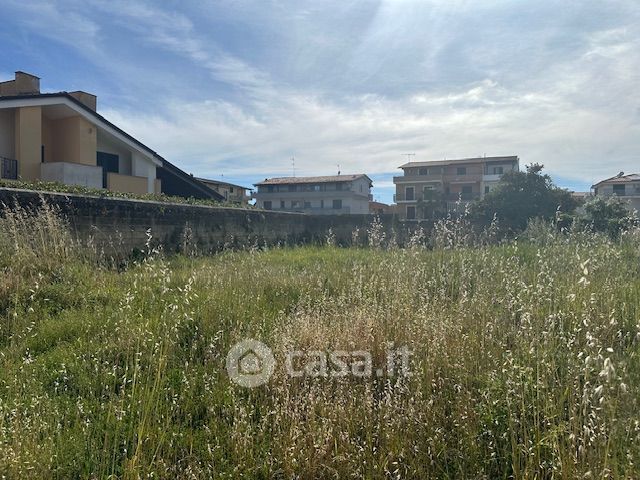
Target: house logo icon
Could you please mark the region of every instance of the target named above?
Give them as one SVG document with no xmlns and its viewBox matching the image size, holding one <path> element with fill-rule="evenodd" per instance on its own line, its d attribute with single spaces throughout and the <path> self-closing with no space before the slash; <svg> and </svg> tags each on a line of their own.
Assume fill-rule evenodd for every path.
<svg viewBox="0 0 640 480">
<path fill-rule="evenodd" d="M 267 383 L 274 372 L 275 366 L 275 360 L 272 352 L 270 348 L 262 342 L 252 339 L 245 339 L 232 347 L 227 356 L 226 361 L 226 366 L 230 379 L 239 386 L 250 388 L 258 387 Z"/>
</svg>

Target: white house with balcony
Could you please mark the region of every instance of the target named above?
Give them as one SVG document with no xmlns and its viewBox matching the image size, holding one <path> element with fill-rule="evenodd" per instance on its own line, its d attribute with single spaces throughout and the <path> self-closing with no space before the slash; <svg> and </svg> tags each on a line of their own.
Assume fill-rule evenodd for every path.
<svg viewBox="0 0 640 480">
<path fill-rule="evenodd" d="M 640 213 L 640 174 L 625 174 L 621 171 L 618 175 L 601 181 L 595 184 L 591 187 L 594 195 L 607 196 L 617 196 L 628 205 L 630 211 L 636 210 Z"/>
<path fill-rule="evenodd" d="M 287 177 L 269 178 L 255 184 L 257 190 L 254 194 L 257 207 L 269 210 L 288 212 L 297 212 L 313 214 L 369 214 L 369 203 L 372 198 L 371 192 L 372 182 L 370 178 L 364 174 L 305 177 Z"/>
</svg>

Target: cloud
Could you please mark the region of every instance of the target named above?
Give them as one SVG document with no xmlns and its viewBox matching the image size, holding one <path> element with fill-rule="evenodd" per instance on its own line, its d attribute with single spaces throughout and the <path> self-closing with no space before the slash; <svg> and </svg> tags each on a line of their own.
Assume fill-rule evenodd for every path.
<svg viewBox="0 0 640 480">
<path fill-rule="evenodd" d="M 3 5 L 3 9 L 8 9 L 17 14 L 9 15 L 25 30 L 74 48 L 81 46 L 84 51 L 90 53 L 97 53 L 96 43 L 100 34 L 100 25 L 88 17 L 73 9 L 69 10 L 55 3 L 44 1 L 19 2 L 14 0 L 8 0 Z"/>
<path fill-rule="evenodd" d="M 554 91 L 522 92 L 508 90 L 493 81 L 487 80 L 458 91 L 439 96 L 426 92 L 398 99 L 367 95 L 348 99 L 344 104 L 285 90 L 268 102 L 259 103 L 245 109 L 228 102 L 171 103 L 164 114 L 151 117 L 131 111 L 113 111 L 106 114 L 170 157 L 189 165 L 203 174 L 227 170 L 240 174 L 254 174 L 257 178 L 289 171 L 290 157 L 295 156 L 299 174 L 331 174 L 339 163 L 343 171 L 375 173 L 393 172 L 403 161 L 399 154 L 409 151 L 416 153 L 416 159 L 429 160 L 481 155 L 518 154 L 524 163 L 543 162 L 552 173 L 586 182 L 608 175 L 611 169 L 632 169 L 636 161 L 635 153 L 640 145 L 638 128 L 628 124 L 630 119 L 603 111 L 594 111 L 569 101 Z M 615 155 L 615 167 L 605 162 Z M 242 162 L 228 162 L 232 158 L 241 158 Z M 584 164 L 592 165 L 591 171 L 584 169 Z"/>
<path fill-rule="evenodd" d="M 400 153 L 416 152 L 416 161 L 480 155 L 518 154 L 523 163 L 542 162 L 553 175 L 585 184 L 620 171 L 637 171 L 640 131 L 640 101 L 636 92 L 640 79 L 640 13 L 634 0 L 610 2 L 556 2 L 364 0 L 227 2 L 223 1 L 166 3 L 93 0 L 63 0 L 52 3 L 24 4 L 9 0 L 0 9 L 10 9 L 20 30 L 58 42 L 58 47 L 81 54 L 85 62 L 75 70 L 105 79 L 96 88 L 106 116 L 184 168 L 199 175 L 227 174 L 260 177 L 290 173 L 290 158 L 295 155 L 298 174 L 333 173 L 339 163 L 343 171 L 375 173 L 382 185 L 404 160 Z M 68 72 L 60 72 L 42 81 L 68 86 Z"/>
</svg>

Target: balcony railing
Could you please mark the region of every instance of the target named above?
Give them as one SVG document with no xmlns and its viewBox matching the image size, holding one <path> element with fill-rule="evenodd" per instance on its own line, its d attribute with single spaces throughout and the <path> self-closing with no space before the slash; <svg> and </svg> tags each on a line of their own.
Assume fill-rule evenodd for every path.
<svg viewBox="0 0 640 480">
<path fill-rule="evenodd" d="M 480 197 L 480 193 L 453 193 L 444 195 L 444 200 L 451 202 L 455 202 L 459 200 L 465 201 L 469 201 L 478 200 Z"/>
<path fill-rule="evenodd" d="M 623 197 L 626 196 L 640 196 L 640 189 L 634 189 L 636 190 L 615 191 L 608 193 L 603 192 L 604 195 L 608 195 L 619 196 Z"/>
<path fill-rule="evenodd" d="M 468 201 L 476 200 L 480 198 L 480 193 L 473 192 L 471 193 L 458 193 L 442 194 L 427 198 L 426 199 L 422 193 L 414 193 L 413 195 L 399 194 L 394 194 L 394 202 L 417 202 L 422 201 L 426 202 L 433 201 L 440 201 L 455 202 L 459 200 Z"/>
<path fill-rule="evenodd" d="M 432 174 L 428 175 L 415 175 L 393 176 L 393 183 L 406 183 L 410 182 L 425 183 L 442 183 L 443 179 L 443 174 Z"/>
<path fill-rule="evenodd" d="M 266 210 L 277 212 L 295 213 L 318 214 L 332 215 L 341 214 L 351 214 L 351 207 L 333 208 L 329 206 L 324 208 L 317 207 L 301 208 L 278 208 L 274 207 Z"/>
<path fill-rule="evenodd" d="M 18 178 L 18 164 L 17 160 L 4 157 L 0 157 L 0 164 L 1 162 L 0 171 L 0 178 L 4 179 L 17 180 Z"/>
</svg>

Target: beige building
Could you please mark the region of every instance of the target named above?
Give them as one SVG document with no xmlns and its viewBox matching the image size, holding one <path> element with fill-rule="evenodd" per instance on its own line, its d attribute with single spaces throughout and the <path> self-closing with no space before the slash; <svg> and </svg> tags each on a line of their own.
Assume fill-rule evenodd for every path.
<svg viewBox="0 0 640 480">
<path fill-rule="evenodd" d="M 41 180 L 137 194 L 162 193 L 200 198 L 222 199 L 222 197 L 161 157 L 155 152 L 98 114 L 96 96 L 82 91 L 50 93 L 40 93 L 40 78 L 24 72 L 16 72 L 15 79 L 0 83 L 0 175 L 3 179 L 31 181 Z"/>
<path fill-rule="evenodd" d="M 393 206 L 381 202 L 373 201 L 369 201 L 369 213 L 377 215 L 393 214 L 394 212 Z"/>
<path fill-rule="evenodd" d="M 640 212 L 640 174 L 625 174 L 621 172 L 617 176 L 601 181 L 591 187 L 594 195 L 609 196 L 618 196 L 629 206 L 629 210 L 635 210 Z"/>
<path fill-rule="evenodd" d="M 286 177 L 266 179 L 262 182 L 256 183 L 257 191 L 254 195 L 257 207 L 269 210 L 310 213 L 315 214 L 368 214 L 371 195 L 372 181 L 366 174 L 351 175 L 324 176 L 312 177 Z"/>
<path fill-rule="evenodd" d="M 452 211 L 459 207 L 460 203 L 465 204 L 480 198 L 497 186 L 503 174 L 512 171 L 519 171 L 519 160 L 517 156 L 467 158 L 463 159 L 419 162 L 410 162 L 399 167 L 404 174 L 393 178 L 396 189 L 395 199 L 397 206 L 397 212 L 401 218 L 409 220 L 429 219 L 441 211 Z"/>
<path fill-rule="evenodd" d="M 234 203 L 243 205 L 247 205 L 251 197 L 250 193 L 252 189 L 242 186 L 222 181 L 200 178 L 196 179 L 224 197 L 224 201 L 230 203 Z"/>
</svg>

